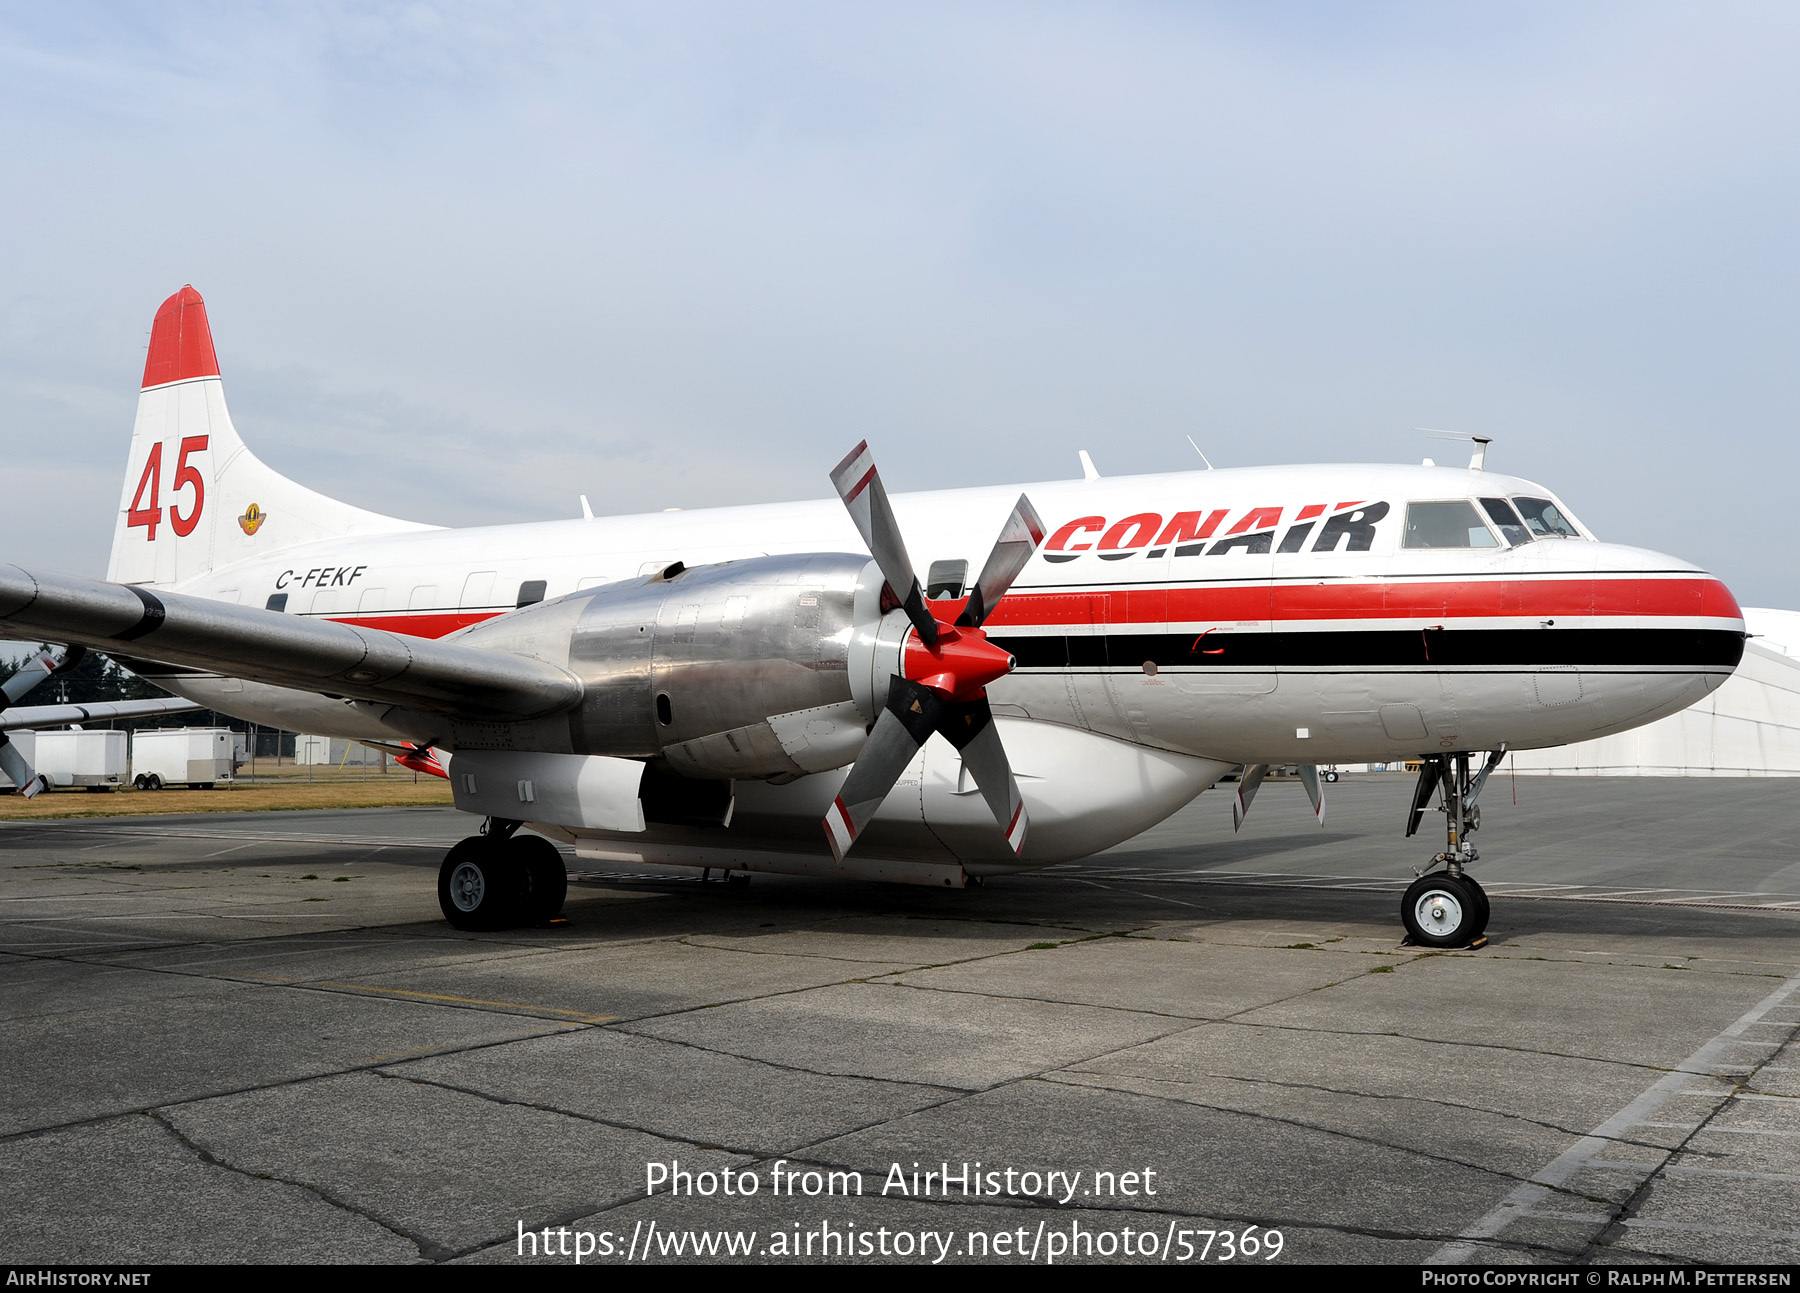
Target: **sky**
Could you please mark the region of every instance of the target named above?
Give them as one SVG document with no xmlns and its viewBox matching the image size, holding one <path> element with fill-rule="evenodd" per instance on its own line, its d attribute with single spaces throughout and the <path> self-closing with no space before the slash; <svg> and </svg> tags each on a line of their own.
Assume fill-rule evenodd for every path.
<svg viewBox="0 0 1800 1293">
<path fill-rule="evenodd" d="M 387 513 L 454 526 L 577 516 L 582 492 L 602 514 L 827 496 L 827 471 L 857 439 L 869 438 L 891 490 L 1074 477 L 1084 447 L 1107 475 L 1193 468 L 1192 436 L 1215 465 L 1459 459 L 1421 425 L 1492 436 L 1489 466 L 1545 482 L 1601 537 L 1677 554 L 1719 573 L 1747 605 L 1800 608 L 1793 425 L 1800 389 L 1800 6 L 1773 4 L 682 4 L 29 4 L 0 1 L 0 442 L 8 456 L 0 560 L 80 574 L 104 572 L 151 316 L 187 282 L 206 297 L 233 420 L 259 457 L 311 487 Z"/>
</svg>

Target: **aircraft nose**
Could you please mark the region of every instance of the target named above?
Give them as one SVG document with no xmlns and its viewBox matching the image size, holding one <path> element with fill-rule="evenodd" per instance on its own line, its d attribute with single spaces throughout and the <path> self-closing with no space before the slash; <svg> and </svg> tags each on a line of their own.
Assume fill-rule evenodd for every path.
<svg viewBox="0 0 1800 1293">
<path fill-rule="evenodd" d="M 1646 549 L 1595 544 L 1588 578 L 1575 580 L 1573 614 L 1556 618 L 1556 627 L 1577 630 L 1590 644 L 1571 647 L 1588 661 L 1580 668 L 1583 690 L 1602 702 L 1595 716 L 1607 730 L 1623 730 L 1678 712 L 1701 700 L 1729 677 L 1743 657 L 1745 637 L 1743 612 L 1724 581 L 1683 559 Z"/>
</svg>

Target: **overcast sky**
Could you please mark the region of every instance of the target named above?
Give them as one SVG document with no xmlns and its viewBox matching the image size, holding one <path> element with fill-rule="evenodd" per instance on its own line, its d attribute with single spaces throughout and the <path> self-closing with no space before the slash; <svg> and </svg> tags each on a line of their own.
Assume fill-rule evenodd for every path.
<svg viewBox="0 0 1800 1293">
<path fill-rule="evenodd" d="M 1790 4 L 917 4 L 238 5 L 0 3 L 0 427 L 7 456 L 0 559 L 86 574 L 103 572 L 151 317 L 161 299 L 189 281 L 206 297 L 235 422 L 259 456 L 309 485 L 383 511 L 453 525 L 578 515 L 577 493 L 614 512 L 824 496 L 828 467 L 866 435 L 894 489 L 1073 476 L 1084 446 L 1107 474 L 1191 468 L 1190 433 L 1217 465 L 1458 457 L 1416 425 L 1491 434 L 1490 464 L 1550 484 L 1601 537 L 1659 548 L 1708 565 L 1749 604 L 1800 608 L 1793 491 L 1800 326 L 1800 8 Z"/>
</svg>

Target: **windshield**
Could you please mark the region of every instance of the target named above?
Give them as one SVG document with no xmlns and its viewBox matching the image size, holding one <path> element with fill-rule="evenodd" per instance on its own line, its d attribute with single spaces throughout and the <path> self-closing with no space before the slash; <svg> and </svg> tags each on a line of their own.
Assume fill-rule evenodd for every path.
<svg viewBox="0 0 1800 1293">
<path fill-rule="evenodd" d="M 1518 546 L 1531 541 L 1532 535 L 1509 503 L 1503 498 L 1484 497 L 1480 499 L 1482 506 L 1510 546 Z"/>
<path fill-rule="evenodd" d="M 1550 537 L 1581 538 L 1580 534 L 1552 501 L 1543 498 L 1525 497 L 1514 497 L 1514 501 L 1525 523 L 1535 537 Z"/>
<path fill-rule="evenodd" d="M 1402 547 L 1410 549 L 1440 549 L 1495 548 L 1501 545 L 1482 521 L 1473 504 L 1466 500 L 1408 503 Z"/>
</svg>

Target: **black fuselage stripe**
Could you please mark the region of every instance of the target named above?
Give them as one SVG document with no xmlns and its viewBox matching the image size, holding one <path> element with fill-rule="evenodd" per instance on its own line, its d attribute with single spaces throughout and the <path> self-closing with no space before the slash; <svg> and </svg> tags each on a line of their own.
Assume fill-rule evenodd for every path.
<svg viewBox="0 0 1800 1293">
<path fill-rule="evenodd" d="M 992 642 L 1014 656 L 1020 669 L 1158 665 L 1207 669 L 1358 667 L 1448 668 L 1470 666 L 1554 667 L 1559 666 L 1665 666 L 1712 669 L 1736 667 L 1743 654 L 1744 636 L 1736 631 L 1693 629 L 1568 629 L 1410 630 L 1205 634 L 1184 633 L 993 637 Z"/>
</svg>

